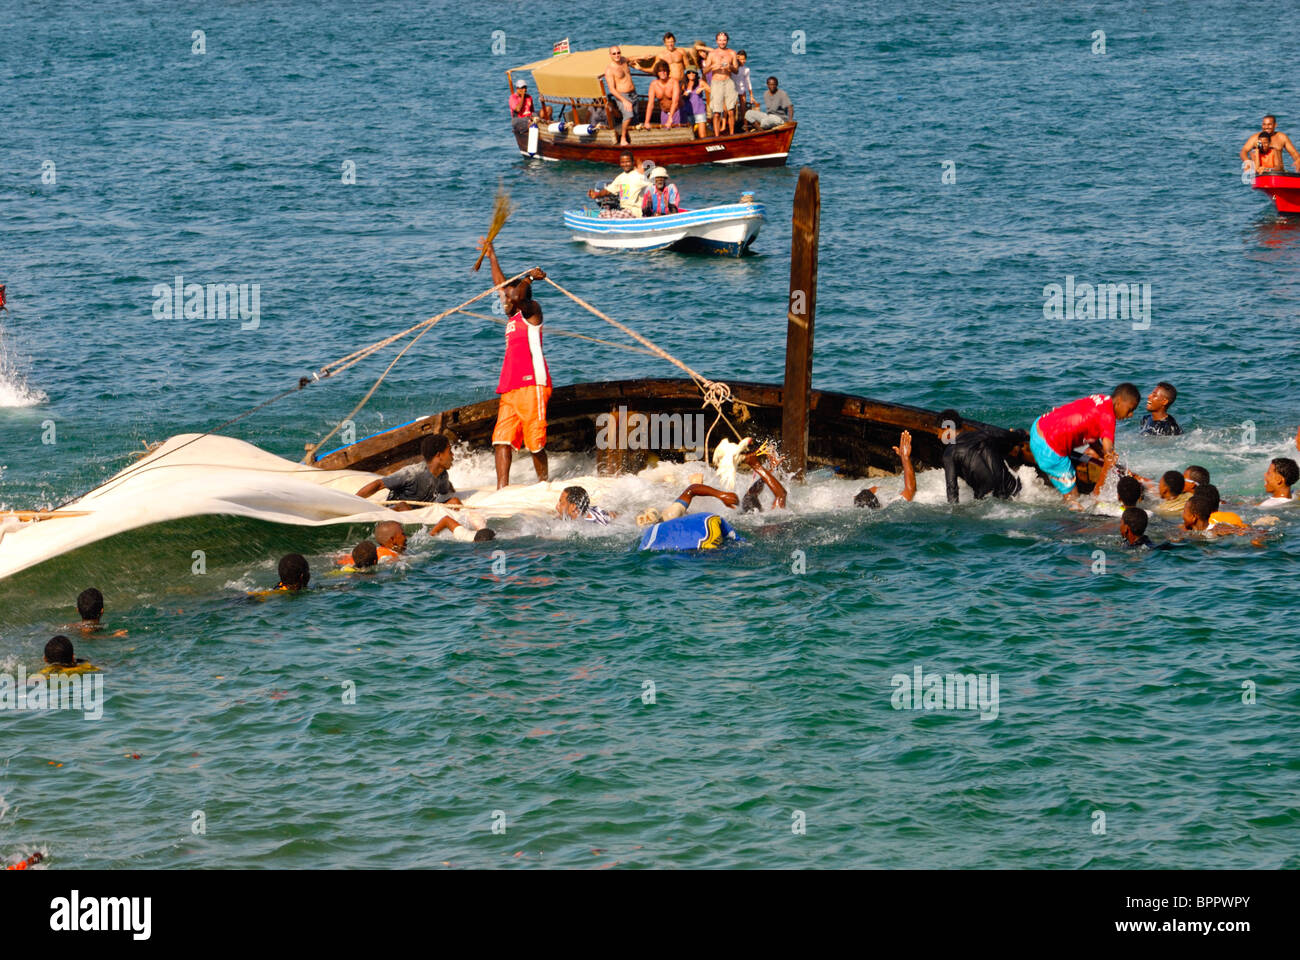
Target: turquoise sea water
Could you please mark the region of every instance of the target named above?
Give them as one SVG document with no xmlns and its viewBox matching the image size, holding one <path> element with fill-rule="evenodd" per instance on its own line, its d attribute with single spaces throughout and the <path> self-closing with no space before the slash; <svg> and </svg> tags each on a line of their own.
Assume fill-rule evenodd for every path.
<svg viewBox="0 0 1300 960">
<path fill-rule="evenodd" d="M 820 172 L 823 206 L 814 385 L 1024 426 L 1053 405 L 1127 381 L 1177 383 L 1183 438 L 1140 441 L 1133 421 L 1120 427 L 1118 447 L 1143 474 L 1199 462 L 1248 517 L 1270 457 L 1295 453 L 1299 232 L 1240 180 L 1237 149 L 1267 111 L 1297 137 L 1294 81 L 1263 88 L 1252 63 L 1286 60 L 1271 7 L 1223 3 L 1091 4 L 1030 11 L 1018 4 L 821 5 L 762 13 L 749 4 L 601 5 L 600 12 L 544 7 L 313 3 L 237 6 L 66 3 L 47 9 L 1 2 L 5 148 L 0 173 L 0 273 L 11 311 L 0 315 L 0 507 L 58 504 L 118 470 L 141 443 L 214 426 L 349 350 L 476 294 L 487 281 L 467 271 L 500 181 L 520 205 L 498 244 L 507 271 L 535 265 L 714 378 L 779 382 L 783 371 L 790 204 L 801 164 Z M 0 667 L 32 669 L 84 586 L 101 586 L 120 637 L 76 641 L 105 671 L 105 717 L 0 713 L 0 860 L 43 849 L 52 868 L 209 866 L 1294 867 L 1300 831 L 1300 713 L 1293 599 L 1299 528 L 1286 519 L 1261 549 L 1237 539 L 1140 557 L 1119 551 L 1114 518 L 1071 515 L 1041 491 L 1017 503 L 944 505 L 941 477 L 923 473 L 917 503 L 865 516 L 848 506 L 858 485 L 821 475 L 791 493 L 791 511 L 737 521 L 747 545 L 701 557 L 634 554 L 634 514 L 660 493 L 630 480 L 608 504 L 624 514 L 608 531 L 574 531 L 534 521 L 503 524 L 504 575 L 487 549 L 414 536 L 410 561 L 364 581 L 319 577 L 309 595 L 257 604 L 243 592 L 273 583 L 276 556 L 301 549 L 319 572 L 364 529 L 318 532 L 213 518 L 150 529 L 53 562 L 37 576 L 0 584 Z M 608 170 L 520 158 L 504 120 L 505 68 L 543 57 L 566 34 L 577 48 L 656 40 L 667 25 L 685 44 L 728 26 L 756 76 L 777 73 L 801 121 L 788 168 L 675 170 L 688 203 L 724 202 L 752 189 L 770 210 L 754 257 L 595 256 L 563 234 L 560 215 Z M 465 317 L 445 321 L 407 356 L 357 420 L 359 435 L 491 394 L 500 361 L 500 328 Z M 360 398 L 387 357 L 241 421 L 232 434 L 294 459 Z M 151 288 L 180 274 L 192 281 L 260 283 L 261 323 L 155 320 Z M 1119 320 L 1044 320 L 1043 287 L 1066 279 L 1152 284 L 1150 330 Z M 894 710 L 892 676 L 922 672 L 998 674 L 998 713 Z M 550 337 L 548 361 L 558 383 L 674 372 L 648 357 Z M 547 326 L 602 337 L 609 328 L 548 292 Z M 487 455 L 465 450 L 451 473 L 462 488 L 488 481 Z M 587 465 L 558 457 L 552 476 L 580 475 Z M 191 574 L 191 550 L 208 551 L 208 573 Z"/>
</svg>

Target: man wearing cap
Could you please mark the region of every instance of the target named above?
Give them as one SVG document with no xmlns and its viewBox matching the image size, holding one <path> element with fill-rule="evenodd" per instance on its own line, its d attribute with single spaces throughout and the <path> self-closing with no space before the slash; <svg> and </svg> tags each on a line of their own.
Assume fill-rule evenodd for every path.
<svg viewBox="0 0 1300 960">
<path fill-rule="evenodd" d="M 662 167 L 655 167 L 651 172 L 651 187 L 644 192 L 642 202 L 642 216 L 654 216 L 679 213 L 680 195 L 676 185 L 668 181 L 668 172 Z"/>
<path fill-rule="evenodd" d="M 515 82 L 516 91 L 508 98 L 512 117 L 531 118 L 533 113 L 533 101 L 527 90 L 526 80 L 520 79 Z"/>
</svg>

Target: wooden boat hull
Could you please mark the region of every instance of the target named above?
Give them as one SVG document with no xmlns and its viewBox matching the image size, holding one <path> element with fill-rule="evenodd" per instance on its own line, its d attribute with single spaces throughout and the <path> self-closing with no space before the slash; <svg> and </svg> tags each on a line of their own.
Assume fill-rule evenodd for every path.
<svg viewBox="0 0 1300 960">
<path fill-rule="evenodd" d="M 809 410 L 809 462 L 812 467 L 832 467 L 852 476 L 896 474 L 902 467 L 892 449 L 904 428 L 913 434 L 913 461 L 918 468 L 941 466 L 944 446 L 935 412 L 852 395 L 813 390 Z M 715 410 L 701 407 L 701 395 L 693 381 L 686 379 L 638 379 L 577 384 L 556 388 L 548 405 L 548 451 L 595 452 L 600 473 L 615 473 L 642 468 L 649 452 L 663 459 L 684 459 L 686 446 L 648 450 L 599 449 L 597 417 L 630 418 L 631 414 L 702 415 L 704 432 L 714 423 Z M 441 432 L 456 442 L 479 448 L 489 448 L 498 410 L 496 397 L 424 417 L 319 456 L 313 464 L 323 469 L 357 469 L 385 475 L 417 460 L 422 437 Z M 784 391 L 781 386 L 746 382 L 730 382 L 733 400 L 725 406 L 726 415 L 742 434 L 780 440 Z M 733 438 L 725 423 L 716 424 L 709 439 L 709 450 L 719 440 Z M 965 430 L 989 426 L 968 420 Z"/>
<path fill-rule="evenodd" d="M 1256 176 L 1252 187 L 1268 194 L 1273 201 L 1278 213 L 1290 215 L 1300 215 L 1300 174 L 1268 174 Z"/>
<path fill-rule="evenodd" d="M 764 219 L 764 206 L 756 203 L 740 203 L 688 211 L 676 214 L 635 219 L 603 219 L 583 211 L 565 211 L 564 220 L 574 239 L 602 249 L 651 251 L 669 248 L 717 255 L 739 257 L 751 246 L 758 234 Z"/>
<path fill-rule="evenodd" d="M 768 129 L 706 139 L 692 139 L 688 128 L 640 130 L 633 128 L 628 131 L 631 148 L 619 147 L 613 130 L 601 129 L 593 136 L 577 136 L 570 126 L 563 134 L 539 127 L 536 153 L 530 153 L 528 129 L 523 123 L 513 129 L 520 153 L 526 156 L 537 156 L 547 160 L 584 161 L 618 166 L 620 153 L 629 148 L 638 166 L 649 160 L 660 166 L 712 163 L 724 165 L 778 166 L 785 165 L 797 123 L 790 122 Z"/>
</svg>

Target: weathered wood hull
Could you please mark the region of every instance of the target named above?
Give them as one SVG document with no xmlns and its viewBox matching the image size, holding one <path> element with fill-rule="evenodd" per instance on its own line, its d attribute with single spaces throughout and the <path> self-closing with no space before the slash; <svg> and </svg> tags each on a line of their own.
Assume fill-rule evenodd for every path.
<svg viewBox="0 0 1300 960">
<path fill-rule="evenodd" d="M 902 468 L 891 448 L 897 444 L 900 431 L 907 428 L 913 435 L 913 461 L 918 468 L 941 466 L 943 446 L 935 412 L 846 394 L 813 390 L 809 410 L 809 467 L 830 467 L 858 476 L 897 472 Z M 601 472 L 638 469 L 645 463 L 645 451 L 597 448 L 598 418 L 603 413 L 617 418 L 620 413 L 702 415 L 705 431 L 717 416 L 712 408 L 702 408 L 700 391 L 689 379 L 638 379 L 577 384 L 556 388 L 548 405 L 548 451 L 596 452 Z M 489 448 L 499 402 L 494 398 L 444 411 L 363 439 L 319 457 L 314 464 L 324 469 L 354 469 L 386 474 L 417 460 L 421 439 L 440 432 L 473 448 Z M 777 385 L 730 381 L 733 400 L 725 406 L 725 414 L 742 434 L 774 440 L 781 438 L 783 389 Z M 710 451 L 719 439 L 732 439 L 731 431 L 720 421 L 709 436 Z M 686 447 L 649 450 L 662 459 L 682 459 Z M 988 426 L 968 420 L 966 430 Z"/>
<path fill-rule="evenodd" d="M 598 130 L 595 136 L 583 137 L 573 134 L 554 134 L 547 130 L 539 130 L 537 155 L 544 159 L 588 162 L 618 165 L 620 154 L 626 149 L 630 149 L 638 166 L 648 160 L 662 166 L 710 163 L 761 166 L 785 165 L 797 123 L 789 122 L 772 128 L 726 136 L 692 140 L 687 129 L 641 131 L 635 128 L 629 130 L 630 148 L 619 147 L 612 130 Z M 513 131 L 520 152 L 528 156 L 528 129 L 522 127 Z"/>
</svg>

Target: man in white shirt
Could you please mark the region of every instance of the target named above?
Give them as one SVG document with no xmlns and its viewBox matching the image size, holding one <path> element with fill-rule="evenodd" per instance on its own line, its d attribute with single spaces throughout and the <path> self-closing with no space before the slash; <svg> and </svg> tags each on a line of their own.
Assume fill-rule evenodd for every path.
<svg viewBox="0 0 1300 960">
<path fill-rule="evenodd" d="M 642 193 L 651 187 L 650 182 L 640 170 L 636 168 L 632 154 L 626 150 L 620 156 L 619 162 L 623 172 L 603 188 L 588 190 L 588 198 L 617 197 L 619 205 L 617 210 L 602 210 L 601 217 L 628 218 L 638 218 L 642 216 Z"/>
<path fill-rule="evenodd" d="M 1269 498 L 1259 504 L 1260 508 L 1272 508 L 1293 504 L 1292 487 L 1300 478 L 1300 465 L 1290 458 L 1276 458 L 1271 461 L 1264 478 L 1265 491 L 1270 494 Z"/>
</svg>

